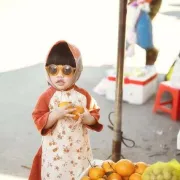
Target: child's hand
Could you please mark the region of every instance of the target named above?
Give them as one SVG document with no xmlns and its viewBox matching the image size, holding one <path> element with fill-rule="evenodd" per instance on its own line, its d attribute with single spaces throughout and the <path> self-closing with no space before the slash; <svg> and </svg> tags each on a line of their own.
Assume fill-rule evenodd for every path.
<svg viewBox="0 0 180 180">
<path fill-rule="evenodd" d="M 62 107 L 58 107 L 53 111 L 49 114 L 48 120 L 44 128 L 47 129 L 51 127 L 59 120 L 65 118 L 63 117 L 68 117 L 72 118 L 76 115 L 71 114 L 71 111 L 72 113 L 75 109 L 76 111 L 76 108 L 72 108 L 71 105 L 69 105 Z"/>
<path fill-rule="evenodd" d="M 72 113 L 72 112 L 76 110 L 76 108 L 72 108 L 72 105 L 71 104 L 66 106 L 56 108 L 55 111 L 56 117 L 59 121 L 59 119 L 64 119 L 62 118 L 67 117 L 71 118 L 75 117 L 75 115 L 70 113 Z"/>
<path fill-rule="evenodd" d="M 84 111 L 85 109 L 84 113 L 80 115 L 80 119 L 81 118 L 83 124 L 89 125 L 93 125 L 97 122 L 96 121 L 93 116 L 92 117 L 89 111 L 87 111 L 89 110 L 85 108 Z"/>
</svg>

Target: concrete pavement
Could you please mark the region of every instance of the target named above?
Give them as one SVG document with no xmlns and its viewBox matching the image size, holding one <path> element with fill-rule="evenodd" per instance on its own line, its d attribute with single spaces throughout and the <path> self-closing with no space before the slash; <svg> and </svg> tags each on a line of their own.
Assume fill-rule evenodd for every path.
<svg viewBox="0 0 180 180">
<path fill-rule="evenodd" d="M 39 64 L 34 66 L 11 72 L 1 74 L 0 79 L 1 89 L 0 100 L 1 116 L 0 120 L 1 130 L 0 141 L 1 139 L 0 158 L 0 177 L 3 175 L 12 175 L 27 178 L 29 170 L 21 166 L 31 166 L 32 160 L 41 142 L 40 136 L 35 128 L 31 117 L 31 113 L 36 102 L 37 98 L 40 94 L 47 86 L 44 76 L 43 65 Z M 125 157 L 135 161 L 144 161 L 150 163 L 160 160 L 166 161 L 175 157 L 176 149 L 176 137 L 180 124 L 170 120 L 169 116 L 162 114 L 153 114 L 152 112 L 153 98 L 147 104 L 140 106 L 131 105 L 126 103 L 123 104 L 123 130 L 125 137 L 132 139 L 136 142 L 136 146 L 132 149 L 126 148 L 123 144 L 122 152 Z M 111 144 L 113 135 L 110 129 L 107 128 L 108 123 L 108 114 L 114 110 L 114 103 L 106 100 L 104 97 L 96 95 L 92 91 L 92 89 L 104 75 L 105 71 L 108 67 L 104 66 L 96 68 L 86 67 L 78 84 L 79 85 L 85 88 L 94 96 L 101 108 L 101 121 L 104 125 L 104 130 L 100 133 L 91 133 L 91 139 L 93 150 L 94 158 L 105 159 L 111 154 Z"/>
</svg>

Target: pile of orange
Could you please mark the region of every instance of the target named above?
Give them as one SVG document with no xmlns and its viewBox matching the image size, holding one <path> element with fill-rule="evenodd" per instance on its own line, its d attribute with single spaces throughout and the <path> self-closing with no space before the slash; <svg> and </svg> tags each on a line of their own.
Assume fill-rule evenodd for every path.
<svg viewBox="0 0 180 180">
<path fill-rule="evenodd" d="M 148 166 L 148 164 L 141 162 L 134 163 L 131 161 L 127 159 L 122 159 L 117 162 L 116 163 L 112 161 L 104 161 L 102 165 L 100 166 L 91 167 L 88 172 L 88 175 L 83 177 L 81 180 L 142 180 L 141 176 L 145 170 Z"/>
</svg>

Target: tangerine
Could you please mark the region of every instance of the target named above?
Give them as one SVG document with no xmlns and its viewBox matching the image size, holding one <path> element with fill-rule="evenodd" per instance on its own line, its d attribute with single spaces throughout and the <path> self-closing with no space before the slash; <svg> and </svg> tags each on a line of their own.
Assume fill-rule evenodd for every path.
<svg viewBox="0 0 180 180">
<path fill-rule="evenodd" d="M 133 173 L 129 178 L 129 180 L 142 180 L 141 175 L 137 173 Z"/>
<path fill-rule="evenodd" d="M 83 114 L 84 112 L 84 108 L 80 106 L 75 106 L 76 110 L 71 113 L 75 115 L 76 116 L 72 119 L 77 120 L 79 119 L 79 114 Z"/>
<path fill-rule="evenodd" d="M 130 160 L 126 159 L 122 159 L 120 160 L 116 163 L 115 168 L 116 172 L 122 176 L 125 177 L 129 176 L 135 172 L 135 165 Z"/>
<path fill-rule="evenodd" d="M 70 102 L 62 102 L 60 103 L 59 103 L 58 107 L 62 107 L 66 106 L 70 104 Z"/>
<path fill-rule="evenodd" d="M 107 180 L 122 180 L 121 176 L 117 173 L 112 173 L 108 176 Z"/>
<path fill-rule="evenodd" d="M 84 112 L 84 108 L 80 106 L 77 106 L 72 104 L 72 107 L 68 107 L 71 108 L 76 108 L 76 110 L 71 113 L 75 115 L 76 116 L 72 118 L 75 120 L 78 120 L 79 118 L 79 114 L 85 113 Z M 59 103 L 58 107 L 63 107 L 71 104 L 71 102 L 63 102 Z"/>
<path fill-rule="evenodd" d="M 102 178 L 105 174 L 104 169 L 101 167 L 95 166 L 97 167 L 92 167 L 89 169 L 89 173 L 88 174 L 90 178 L 90 179 L 95 180 L 99 178 Z"/>
<path fill-rule="evenodd" d="M 146 163 L 142 162 L 137 162 L 135 165 L 135 173 L 138 173 L 142 175 L 143 174 L 145 170 L 148 166 Z"/>
<path fill-rule="evenodd" d="M 112 161 L 104 161 L 102 165 L 102 167 L 106 173 L 109 172 L 115 172 L 115 163 Z"/>
<path fill-rule="evenodd" d="M 84 176 L 80 179 L 83 180 L 91 180 L 90 177 L 86 176 Z"/>
<path fill-rule="evenodd" d="M 129 177 L 122 177 L 123 180 L 129 180 Z"/>
</svg>

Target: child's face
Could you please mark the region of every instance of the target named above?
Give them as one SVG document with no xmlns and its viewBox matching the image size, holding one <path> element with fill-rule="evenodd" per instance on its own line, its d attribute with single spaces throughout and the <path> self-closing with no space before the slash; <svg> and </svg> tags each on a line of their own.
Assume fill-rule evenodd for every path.
<svg viewBox="0 0 180 180">
<path fill-rule="evenodd" d="M 67 65 L 61 66 L 63 65 L 56 65 L 52 64 L 47 67 L 46 68 L 47 72 L 49 75 L 51 81 L 56 88 L 60 90 L 65 90 L 71 86 L 73 85 L 74 74 L 75 72 L 75 68 L 70 67 L 72 66 Z"/>
</svg>

